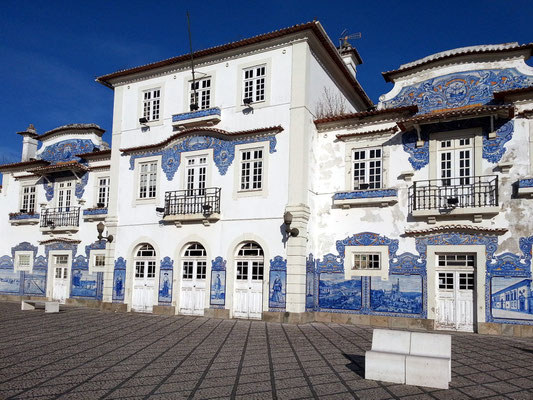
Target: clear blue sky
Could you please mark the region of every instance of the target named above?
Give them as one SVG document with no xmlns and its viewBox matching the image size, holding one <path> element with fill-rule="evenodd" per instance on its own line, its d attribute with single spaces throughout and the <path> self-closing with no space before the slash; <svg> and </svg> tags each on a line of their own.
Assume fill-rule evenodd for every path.
<svg viewBox="0 0 533 400">
<path fill-rule="evenodd" d="M 14 133 L 33 123 L 40 134 L 63 124 L 94 122 L 106 130 L 105 140 L 109 141 L 112 118 L 112 90 L 94 82 L 95 77 L 122 69 L 157 61 L 188 52 L 186 9 L 190 10 L 194 49 L 198 50 L 304 22 L 318 18 L 336 44 L 341 31 L 361 32 L 362 38 L 352 42 L 358 49 L 364 62 L 359 68 L 358 79 L 373 101 L 393 87 L 381 78 L 381 72 L 397 68 L 401 64 L 444 50 L 471 45 L 501 43 L 515 41 L 522 43 L 533 41 L 533 0 L 497 1 L 493 0 L 399 1 L 277 1 L 148 1 L 93 0 L 89 1 L 19 1 L 2 0 L 0 4 L 0 78 L 2 97 L 0 112 L 3 122 L 1 130 L 0 163 L 19 161 L 22 138 Z"/>
</svg>

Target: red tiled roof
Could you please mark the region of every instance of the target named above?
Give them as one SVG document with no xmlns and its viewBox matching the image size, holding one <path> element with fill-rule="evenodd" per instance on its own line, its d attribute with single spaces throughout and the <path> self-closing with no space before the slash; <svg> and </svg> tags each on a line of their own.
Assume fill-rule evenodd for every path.
<svg viewBox="0 0 533 400">
<path fill-rule="evenodd" d="M 428 122 L 456 118 L 466 116 L 472 116 L 492 113 L 502 111 L 508 111 L 508 116 L 511 118 L 514 112 L 514 107 L 511 105 L 486 105 L 482 106 L 476 106 L 430 113 L 418 115 L 408 119 L 402 120 L 397 122 L 398 126 L 403 130 L 408 129 L 405 127 L 412 124 Z"/>
<path fill-rule="evenodd" d="M 371 107 L 372 102 L 356 79 L 351 74 L 338 53 L 336 48 L 331 41 L 318 21 L 315 21 L 297 25 L 233 42 L 194 52 L 193 55 L 194 59 L 205 57 L 259 43 L 307 30 L 313 31 L 329 55 L 355 89 L 361 98 L 364 104 Z M 112 88 L 112 84 L 109 81 L 115 78 L 146 71 L 171 65 L 182 62 L 186 62 L 190 61 L 190 54 L 185 54 L 164 60 L 128 69 L 122 70 L 109 74 L 98 77 L 96 81 L 101 83 L 106 86 Z"/>
<path fill-rule="evenodd" d="M 282 132 L 284 129 L 280 126 L 275 126 L 273 127 L 261 128 L 249 130 L 230 132 L 221 129 L 213 128 L 190 128 L 182 130 L 171 136 L 169 138 L 162 142 L 154 144 L 128 148 L 120 149 L 121 152 L 126 153 L 134 152 L 142 150 L 147 150 L 164 147 L 176 139 L 187 135 L 193 132 L 208 132 L 228 136 L 239 136 L 271 133 L 269 132 L 277 133 Z"/>
<path fill-rule="evenodd" d="M 74 244 L 78 244 L 82 242 L 79 240 L 72 239 L 68 238 L 64 238 L 58 237 L 59 238 L 55 238 L 39 241 L 39 244 L 44 245 L 45 245 L 57 242 L 62 242 Z"/>
<path fill-rule="evenodd" d="M 389 114 L 402 113 L 409 113 L 414 114 L 418 111 L 418 107 L 415 105 L 409 105 L 411 106 L 406 106 L 394 108 L 366 111 L 354 113 L 338 115 L 329 117 L 319 118 L 314 121 L 315 125 L 326 123 L 339 121 L 353 119 L 362 119 L 373 116 L 385 116 Z"/>
<path fill-rule="evenodd" d="M 36 136 L 37 139 L 41 141 L 54 134 L 62 131 L 83 130 L 92 130 L 97 132 L 102 135 L 105 131 L 97 125 L 92 123 L 88 123 L 86 124 L 71 124 L 58 127 L 46 132 L 41 135 Z"/>
<path fill-rule="evenodd" d="M 391 127 L 382 129 L 362 131 L 344 134 L 338 134 L 336 135 L 337 139 L 342 140 L 347 138 L 361 136 L 374 134 L 385 133 L 394 133 L 398 130 L 398 126 L 393 126 Z"/>
<path fill-rule="evenodd" d="M 491 228 L 479 226 L 464 225 L 456 224 L 454 225 L 445 225 L 424 229 L 405 230 L 405 235 L 420 235 L 436 233 L 445 232 L 472 232 L 493 233 L 499 235 L 506 233 L 509 230 L 505 228 Z"/>
<path fill-rule="evenodd" d="M 26 161 L 8 164 L 0 165 L 0 170 L 5 170 L 9 169 L 22 168 L 41 165 L 43 166 L 51 164 L 47 161 L 41 160 L 29 160 L 31 161 Z"/>
<path fill-rule="evenodd" d="M 516 44 L 479 46 L 474 46 L 446 51 L 406 64 L 395 70 L 381 72 L 386 82 L 392 82 L 392 78 L 394 75 L 422 67 L 442 60 L 476 54 L 490 54 L 506 52 L 517 50 L 530 50 L 530 56 L 533 49 L 533 43 L 520 45 Z"/>
<path fill-rule="evenodd" d="M 70 161 L 66 162 L 63 162 L 52 165 L 44 166 L 29 170 L 29 172 L 36 174 L 41 174 L 51 172 L 55 172 L 63 170 L 70 170 L 74 169 L 82 171 L 87 171 L 88 167 L 85 166 L 76 161 Z"/>
<path fill-rule="evenodd" d="M 111 155 L 111 150 L 109 149 L 105 149 L 107 150 L 99 150 L 85 153 L 77 154 L 76 155 L 76 156 L 84 159 L 95 158 L 106 157 Z"/>
</svg>

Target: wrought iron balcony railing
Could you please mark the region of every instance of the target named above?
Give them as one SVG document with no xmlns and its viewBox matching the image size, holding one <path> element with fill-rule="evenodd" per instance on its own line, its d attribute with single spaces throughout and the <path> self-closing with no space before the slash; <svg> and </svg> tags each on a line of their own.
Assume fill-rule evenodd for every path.
<svg viewBox="0 0 533 400">
<path fill-rule="evenodd" d="M 456 208 L 471 208 L 494 207 L 498 206 L 498 176 L 493 175 L 489 176 L 483 176 L 452 178 L 443 178 L 434 180 L 420 181 L 416 181 L 409 189 L 409 212 L 421 210 L 446 210 L 450 211 Z"/>
<path fill-rule="evenodd" d="M 64 207 L 60 208 L 47 208 L 41 211 L 40 228 L 49 228 L 53 229 L 59 227 L 64 227 L 79 226 L 80 207 Z"/>
<path fill-rule="evenodd" d="M 165 200 L 164 215 L 186 215 L 197 214 L 208 215 L 220 213 L 220 188 L 206 188 L 202 189 L 196 189 L 173 191 L 165 192 Z"/>
</svg>

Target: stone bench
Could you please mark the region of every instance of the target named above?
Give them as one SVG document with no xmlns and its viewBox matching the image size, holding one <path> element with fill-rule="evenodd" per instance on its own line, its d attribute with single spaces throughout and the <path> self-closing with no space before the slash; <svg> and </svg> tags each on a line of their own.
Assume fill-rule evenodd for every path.
<svg viewBox="0 0 533 400">
<path fill-rule="evenodd" d="M 21 310 L 35 310 L 37 306 L 42 307 L 44 306 L 45 312 L 46 313 L 55 313 L 59 312 L 59 302 L 55 301 L 40 301 L 26 300 L 22 300 L 21 303 Z"/>
<path fill-rule="evenodd" d="M 372 344 L 372 350 L 365 352 L 365 378 L 374 380 L 413 385 L 447 389 L 451 378 L 451 336 L 449 335 L 375 329 L 373 333 Z"/>
</svg>

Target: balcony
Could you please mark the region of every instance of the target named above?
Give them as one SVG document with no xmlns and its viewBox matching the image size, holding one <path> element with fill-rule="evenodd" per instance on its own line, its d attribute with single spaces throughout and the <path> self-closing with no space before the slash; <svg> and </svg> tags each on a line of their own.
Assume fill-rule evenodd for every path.
<svg viewBox="0 0 533 400">
<path fill-rule="evenodd" d="M 47 208 L 42 210 L 41 213 L 40 228 L 42 232 L 48 233 L 65 232 L 70 233 L 78 231 L 79 225 L 80 207 L 64 207 L 62 208 Z"/>
<path fill-rule="evenodd" d="M 456 219 L 466 216 L 472 216 L 474 222 L 481 222 L 484 215 L 493 215 L 499 213 L 498 198 L 498 175 L 486 176 L 451 178 L 414 182 L 409 189 L 409 211 L 413 217 L 428 217 L 428 223 L 435 223 L 438 217 L 451 217 Z"/>
<path fill-rule="evenodd" d="M 220 188 L 207 188 L 203 189 L 194 189 L 165 192 L 165 203 L 163 220 L 174 223 L 178 228 L 183 223 L 188 223 L 201 222 L 207 225 L 220 219 Z"/>
<path fill-rule="evenodd" d="M 9 220 L 10 224 L 15 226 L 20 225 L 35 225 L 39 223 L 40 215 L 34 212 L 26 212 L 24 209 L 19 212 L 9 214 Z"/>
<path fill-rule="evenodd" d="M 89 222 L 105 220 L 107 216 L 108 212 L 108 208 L 104 206 L 97 206 L 99 207 L 90 208 L 83 210 L 83 217 L 84 221 L 88 221 Z"/>
</svg>

